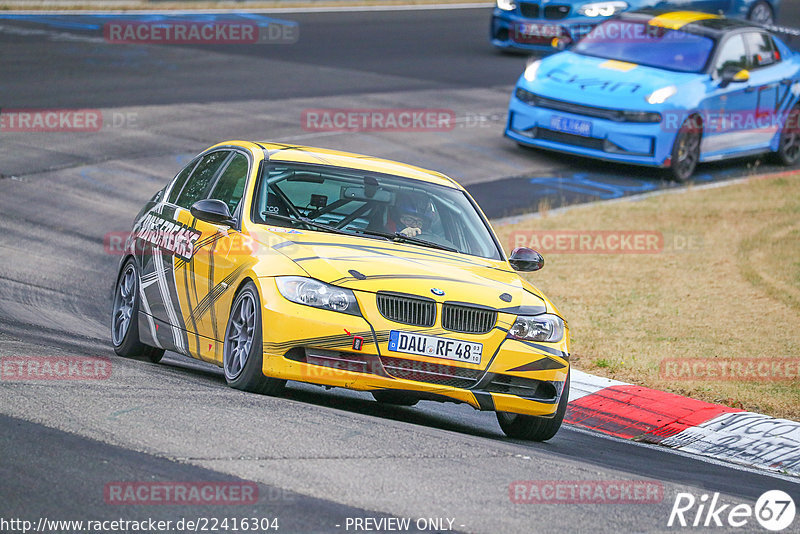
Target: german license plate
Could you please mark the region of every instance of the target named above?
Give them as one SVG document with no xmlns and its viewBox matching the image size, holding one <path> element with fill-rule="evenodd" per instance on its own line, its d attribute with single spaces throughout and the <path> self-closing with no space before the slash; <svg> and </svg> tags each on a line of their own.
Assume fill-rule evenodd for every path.
<svg viewBox="0 0 800 534">
<path fill-rule="evenodd" d="M 592 125 L 591 121 L 576 119 L 553 115 L 550 120 L 550 129 L 562 132 L 586 137 L 590 137 L 592 132 Z"/>
<path fill-rule="evenodd" d="M 388 347 L 389 351 L 440 358 L 475 364 L 480 364 L 483 347 L 481 343 L 467 342 L 459 340 L 392 330 L 390 334 Z"/>
</svg>

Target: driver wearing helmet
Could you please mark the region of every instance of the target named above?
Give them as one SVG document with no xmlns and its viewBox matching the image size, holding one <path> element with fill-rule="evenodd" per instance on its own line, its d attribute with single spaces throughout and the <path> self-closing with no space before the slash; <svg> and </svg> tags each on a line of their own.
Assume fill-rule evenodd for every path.
<svg viewBox="0 0 800 534">
<path fill-rule="evenodd" d="M 392 218 L 388 221 L 389 231 L 398 232 L 409 237 L 414 237 L 424 233 L 429 233 L 434 217 L 434 212 L 432 204 L 425 194 L 420 194 L 414 195 L 407 193 L 398 193 L 395 205 L 392 211 Z"/>
</svg>

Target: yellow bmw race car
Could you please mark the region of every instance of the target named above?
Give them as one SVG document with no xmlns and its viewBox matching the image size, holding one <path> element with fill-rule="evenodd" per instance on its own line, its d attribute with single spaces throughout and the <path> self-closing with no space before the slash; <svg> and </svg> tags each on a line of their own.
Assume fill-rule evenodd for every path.
<svg viewBox="0 0 800 534">
<path fill-rule="evenodd" d="M 410 406 L 421 400 L 464 402 L 480 410 L 495 411 L 502 430 L 510 437 L 543 441 L 556 435 L 563 419 L 569 391 L 569 330 L 553 303 L 514 271 L 536 271 L 544 264 L 540 254 L 520 247 L 507 259 L 484 214 L 460 184 L 442 174 L 391 161 L 323 149 L 272 143 L 230 141 L 211 147 L 196 157 L 142 208 L 128 237 L 113 296 L 112 340 L 117 355 L 148 358 L 158 363 L 166 349 L 221 366 L 229 386 L 248 391 L 276 395 L 288 380 L 368 391 L 380 402 Z"/>
</svg>

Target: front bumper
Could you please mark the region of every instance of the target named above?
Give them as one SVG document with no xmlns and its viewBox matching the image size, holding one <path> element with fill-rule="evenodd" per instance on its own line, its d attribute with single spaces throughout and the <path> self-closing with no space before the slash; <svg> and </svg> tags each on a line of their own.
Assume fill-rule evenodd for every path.
<svg viewBox="0 0 800 534">
<path fill-rule="evenodd" d="M 576 42 L 598 24 L 606 19 L 601 18 L 571 17 L 559 20 L 545 19 L 533 19 L 522 16 L 519 11 L 519 7 L 512 11 L 505 11 L 495 7 L 493 11 L 490 27 L 490 42 L 495 46 L 501 49 L 546 53 L 558 51 L 552 46 L 552 38 L 557 37 L 568 37 L 572 42 Z M 537 30 L 531 33 L 522 32 L 522 24 L 534 24 Z"/>
<path fill-rule="evenodd" d="M 383 318 L 377 310 L 374 293 L 356 292 L 364 317 L 354 316 L 305 306 L 287 301 L 279 294 L 273 278 L 260 278 L 264 340 L 263 374 L 271 377 L 364 391 L 381 390 L 399 390 L 427 399 L 466 403 L 480 410 L 500 411 L 548 417 L 555 413 L 569 369 L 568 354 L 568 330 L 560 343 L 526 343 L 504 337 L 515 316 L 499 313 L 496 327 L 486 335 L 461 334 L 441 329 L 439 325 L 426 329 L 391 322 Z M 479 365 L 388 351 L 388 336 L 391 329 L 422 333 L 483 343 L 484 351 Z M 354 342 L 356 337 L 364 339 L 359 348 Z"/>
<path fill-rule="evenodd" d="M 521 144 L 567 153 L 611 161 L 648 166 L 669 167 L 671 153 L 676 133 L 668 131 L 662 123 L 643 123 L 621 122 L 534 106 L 518 99 L 515 93 L 511 98 L 505 132 L 506 136 Z M 591 122 L 591 133 L 587 136 L 561 132 L 550 127 L 553 116 Z"/>
</svg>

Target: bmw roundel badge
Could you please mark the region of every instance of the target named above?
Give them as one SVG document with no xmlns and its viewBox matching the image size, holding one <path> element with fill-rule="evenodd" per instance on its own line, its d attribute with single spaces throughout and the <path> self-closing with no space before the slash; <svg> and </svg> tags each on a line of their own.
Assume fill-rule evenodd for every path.
<svg viewBox="0 0 800 534">
<path fill-rule="evenodd" d="M 438 288 L 432 288 L 431 291 L 434 295 L 438 296 L 442 296 L 445 295 L 445 291 L 442 290 Z"/>
</svg>

